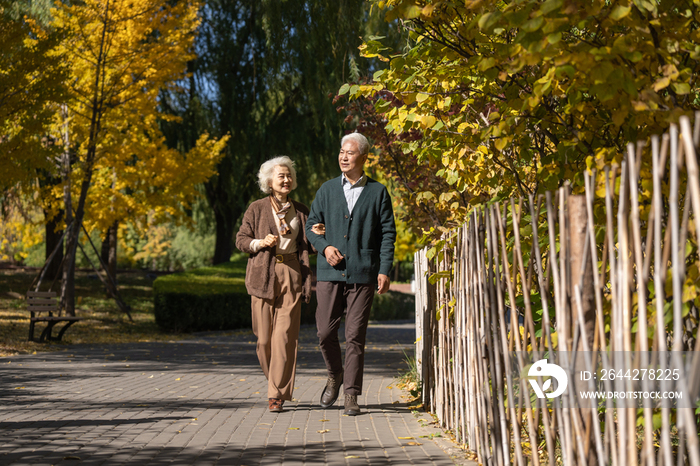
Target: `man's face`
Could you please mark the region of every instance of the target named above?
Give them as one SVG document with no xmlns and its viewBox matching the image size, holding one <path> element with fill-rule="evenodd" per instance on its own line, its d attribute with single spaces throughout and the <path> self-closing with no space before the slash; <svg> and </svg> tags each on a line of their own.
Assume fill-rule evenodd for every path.
<svg viewBox="0 0 700 466">
<path fill-rule="evenodd" d="M 339 165 L 342 172 L 347 175 L 359 176 L 362 172 L 364 164 L 367 158 L 367 154 L 361 156 L 358 145 L 355 141 L 350 140 L 345 142 L 342 146 L 339 155 Z"/>
</svg>

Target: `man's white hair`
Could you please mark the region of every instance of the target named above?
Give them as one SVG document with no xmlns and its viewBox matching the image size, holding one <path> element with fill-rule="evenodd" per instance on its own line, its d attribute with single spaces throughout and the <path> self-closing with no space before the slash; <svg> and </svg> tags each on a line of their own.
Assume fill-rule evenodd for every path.
<svg viewBox="0 0 700 466">
<path fill-rule="evenodd" d="M 352 141 L 357 144 L 360 155 L 368 154 L 370 145 L 366 137 L 358 132 L 354 132 L 344 136 L 341 140 L 341 147 L 348 141 Z"/>
<path fill-rule="evenodd" d="M 258 174 L 258 183 L 262 192 L 268 195 L 271 191 L 270 185 L 275 167 L 279 166 L 283 166 L 288 168 L 291 174 L 293 182 L 292 183 L 292 189 L 297 189 L 297 179 L 293 161 L 287 156 L 278 156 L 263 163 L 260 168 Z"/>
</svg>

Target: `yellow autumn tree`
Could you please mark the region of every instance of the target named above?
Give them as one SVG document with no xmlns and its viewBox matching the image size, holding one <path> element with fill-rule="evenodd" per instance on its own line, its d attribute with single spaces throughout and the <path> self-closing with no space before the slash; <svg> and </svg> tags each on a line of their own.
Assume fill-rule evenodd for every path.
<svg viewBox="0 0 700 466">
<path fill-rule="evenodd" d="M 181 204 L 190 202 L 195 195 L 194 186 L 210 177 L 226 140 L 212 141 L 205 134 L 193 150 L 184 155 L 166 147 L 158 127 L 158 94 L 164 87 L 174 91 L 178 80 L 185 77 L 187 61 L 194 58 L 192 47 L 200 5 L 197 1 L 170 2 L 162 0 L 88 0 L 79 3 L 61 4 L 55 9 L 53 25 L 65 38 L 53 51 L 53 56 L 61 57 L 70 69 L 70 76 L 67 82 L 68 96 L 57 117 L 56 133 L 63 146 L 63 205 L 70 230 L 67 239 L 62 292 L 64 307 L 69 314 L 74 312 L 74 271 L 77 242 L 85 217 L 90 193 L 90 219 L 94 224 L 103 226 L 125 215 L 137 215 L 145 209 L 173 211 Z"/>
<path fill-rule="evenodd" d="M 62 81 L 64 77 L 63 67 L 59 57 L 47 55 L 57 42 L 60 36 L 49 31 L 11 0 L 0 0 L 0 42 L 2 49 L 0 56 L 0 193 L 34 176 L 37 169 L 48 169 L 50 165 L 50 144 L 44 136 L 51 117 L 51 101 L 61 98 Z"/>
</svg>

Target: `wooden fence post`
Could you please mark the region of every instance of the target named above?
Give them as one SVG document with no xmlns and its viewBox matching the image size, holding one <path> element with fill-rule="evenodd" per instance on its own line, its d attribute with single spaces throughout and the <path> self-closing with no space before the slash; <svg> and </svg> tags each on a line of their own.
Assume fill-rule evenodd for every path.
<svg viewBox="0 0 700 466">
<path fill-rule="evenodd" d="M 588 341 L 588 348 L 593 349 L 593 342 L 596 315 L 595 304 L 595 294 L 593 284 L 593 264 L 591 264 L 590 253 L 586 254 L 584 250 L 586 241 L 587 220 L 586 201 L 584 195 L 568 196 L 568 213 L 569 233 L 568 237 L 569 243 L 568 250 L 569 254 L 570 276 L 568 283 L 568 300 L 571 312 L 570 329 L 569 337 L 573 338 L 577 320 L 578 307 L 575 303 L 574 286 L 581 285 L 583 319 L 585 323 L 586 336 Z M 588 262 L 585 266 L 585 271 L 581 282 L 584 261 Z M 581 341 L 576 350 L 584 350 Z M 589 245 L 590 248 L 596 245 Z"/>
<path fill-rule="evenodd" d="M 589 350 L 593 349 L 596 315 L 594 281 L 593 276 L 595 264 L 591 264 L 591 256 L 588 249 L 596 245 L 586 244 L 587 234 L 587 218 L 586 199 L 584 195 L 568 196 L 568 233 L 569 275 L 567 295 L 569 321 L 567 323 L 572 351 L 584 351 L 583 335 L 580 336 L 577 346 L 573 348 L 575 331 L 578 326 L 578 313 L 582 312 L 586 339 Z M 597 465 L 597 457 L 594 450 L 594 441 L 591 436 L 593 431 L 592 421 L 597 421 L 590 408 L 581 407 L 577 410 L 585 430 L 583 441 L 584 454 L 587 458 L 587 466 Z M 581 304 L 580 308 L 576 303 L 574 290 L 576 286 L 580 286 Z M 585 389 L 580 381 L 575 381 L 573 387 Z"/>
</svg>

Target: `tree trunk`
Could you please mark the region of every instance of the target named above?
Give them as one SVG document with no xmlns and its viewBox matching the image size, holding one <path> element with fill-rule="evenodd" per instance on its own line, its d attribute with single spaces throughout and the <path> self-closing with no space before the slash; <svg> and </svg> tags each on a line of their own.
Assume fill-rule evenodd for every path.
<svg viewBox="0 0 700 466">
<path fill-rule="evenodd" d="M 593 267 L 590 257 L 590 251 L 584 258 L 584 247 L 586 239 L 587 214 L 585 200 L 585 196 L 569 196 L 568 202 L 569 242 L 568 250 L 570 255 L 570 272 L 569 291 L 571 324 L 569 337 L 573 338 L 574 330 L 578 325 L 578 306 L 575 301 L 574 286 L 581 284 L 582 308 L 583 318 L 589 351 L 592 351 L 594 339 L 596 314 L 595 305 L 595 295 L 593 277 Z M 588 262 L 582 280 L 581 273 L 583 262 Z M 577 350 L 583 352 L 583 346 L 581 341 Z"/>
<path fill-rule="evenodd" d="M 107 265 L 107 270 L 116 283 L 117 262 L 118 226 L 119 222 L 115 221 L 111 227 L 107 231 L 101 247 L 101 256 L 103 263 Z"/>
<path fill-rule="evenodd" d="M 593 349 L 596 316 L 595 303 L 595 294 L 593 278 L 594 267 L 591 261 L 590 252 L 584 256 L 587 227 L 587 216 L 585 195 L 568 196 L 568 247 L 570 274 L 570 278 L 567 282 L 568 286 L 570 313 L 568 313 L 570 320 L 569 335 L 572 339 L 578 326 L 579 312 L 582 314 L 588 351 Z M 598 422 L 596 412 L 587 406 L 583 405 L 579 410 L 579 415 L 585 431 L 582 441 L 582 445 L 586 459 L 584 463 L 579 462 L 579 466 L 594 466 L 598 464 L 593 437 L 592 422 Z M 586 384 L 579 380 L 574 380 L 574 386 L 577 392 L 587 390 Z M 575 289 L 576 285 L 581 285 L 581 310 L 578 305 L 575 298 Z M 583 336 L 579 341 L 578 347 L 571 350 L 584 351 Z M 582 268 L 586 270 L 582 276 Z"/>
<path fill-rule="evenodd" d="M 107 265 L 109 258 L 109 246 L 111 230 L 111 227 L 107 229 L 107 230 L 102 241 L 100 251 L 101 260 Z"/>
<path fill-rule="evenodd" d="M 60 213 L 48 221 L 45 226 L 45 234 L 46 238 L 45 245 L 45 260 L 48 260 L 51 255 L 61 241 L 61 237 L 63 233 L 63 228 L 57 230 L 57 228 L 63 224 L 63 210 Z M 46 264 L 46 271 L 45 278 L 52 280 L 56 278 L 60 274 L 61 268 L 61 264 L 64 255 L 62 246 L 60 247 L 50 264 Z"/>
<path fill-rule="evenodd" d="M 81 186 L 80 194 L 73 224 L 67 236 L 66 255 L 66 260 L 64 266 L 64 277 L 66 285 L 65 302 L 64 308 L 67 315 L 75 316 L 75 301 L 74 297 L 75 281 L 75 262 L 79 237 L 85 212 L 85 206 L 87 195 L 90 185 L 93 172 L 96 147 L 93 145 L 88 147 L 85 165 L 86 167 Z"/>
<path fill-rule="evenodd" d="M 66 105 L 62 105 L 61 113 L 64 121 L 63 134 L 64 142 L 64 150 L 61 162 L 64 202 L 65 223 L 67 228 L 74 228 L 73 222 L 72 203 L 71 193 L 70 189 L 71 185 L 71 165 L 70 142 L 70 136 L 68 124 L 68 111 Z M 69 232 L 66 239 L 65 255 L 62 274 L 61 291 L 61 308 L 69 315 L 75 315 L 74 309 L 75 307 L 74 297 L 75 285 L 74 277 L 75 253 L 75 244 L 72 240 L 73 234 Z"/>
<path fill-rule="evenodd" d="M 109 272 L 114 279 L 115 283 L 117 282 L 117 258 L 118 236 L 118 221 L 116 221 L 110 229 L 110 234 L 109 255 L 107 264 Z"/>
<path fill-rule="evenodd" d="M 75 316 L 75 263 L 77 246 L 77 242 L 79 230 L 77 232 L 75 227 L 81 228 L 74 219 L 66 238 L 65 258 L 63 267 L 62 286 L 62 295 L 61 300 L 62 308 L 67 315 L 71 316 Z"/>
<path fill-rule="evenodd" d="M 215 209 L 216 231 L 216 235 L 215 248 L 213 260 L 214 265 L 230 261 L 231 256 L 233 252 L 233 245 L 234 227 L 239 215 L 234 214 L 231 209 Z"/>
<path fill-rule="evenodd" d="M 251 196 L 251 189 L 252 183 L 248 182 L 241 183 L 234 187 L 233 168 L 233 163 L 229 154 L 218 164 L 217 174 L 205 184 L 205 190 L 208 201 L 214 213 L 216 225 L 216 237 L 213 264 L 218 264 L 230 261 L 233 250 L 234 242 L 235 226 L 245 207 L 247 201 Z"/>
</svg>

